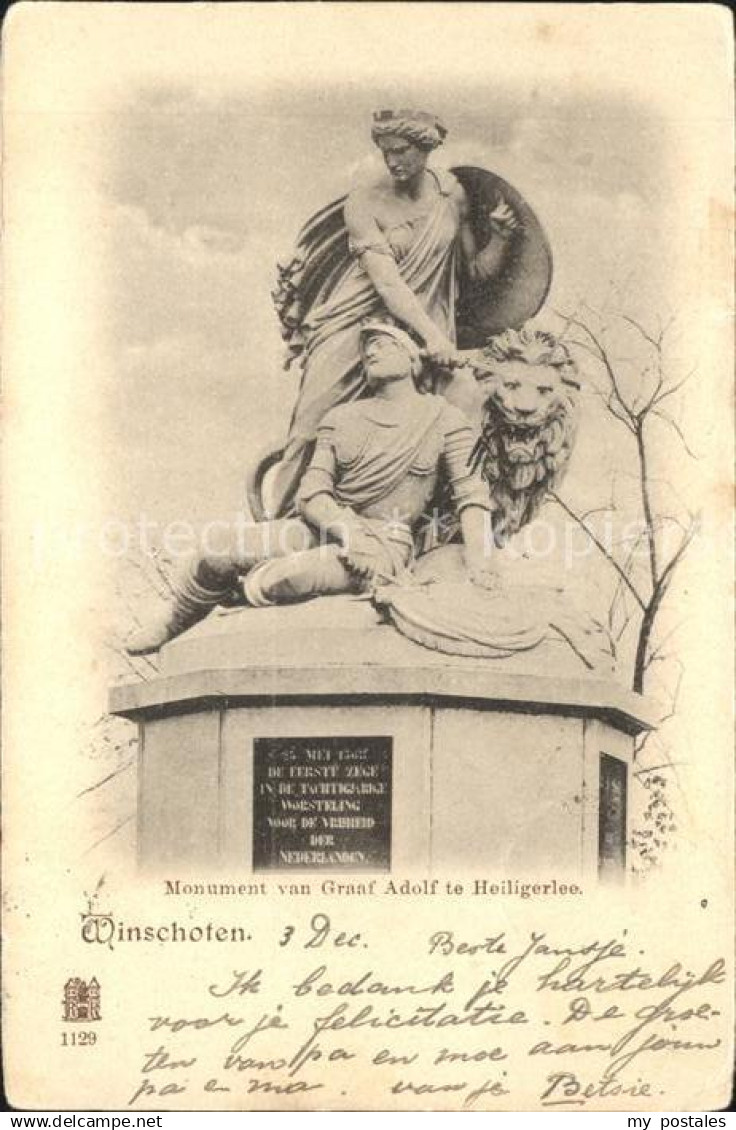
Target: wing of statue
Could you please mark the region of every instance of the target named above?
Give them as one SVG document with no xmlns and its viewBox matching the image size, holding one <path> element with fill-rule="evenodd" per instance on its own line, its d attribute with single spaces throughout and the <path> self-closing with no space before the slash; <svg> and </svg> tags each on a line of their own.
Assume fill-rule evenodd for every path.
<svg viewBox="0 0 736 1130">
<path fill-rule="evenodd" d="M 309 219 L 299 233 L 294 254 L 288 263 L 278 265 L 278 283 L 272 295 L 282 328 L 282 335 L 288 346 L 287 367 L 300 356 L 304 347 L 302 326 L 310 310 L 326 300 L 350 264 L 347 230 L 344 219 L 345 195 L 329 204 Z"/>
</svg>

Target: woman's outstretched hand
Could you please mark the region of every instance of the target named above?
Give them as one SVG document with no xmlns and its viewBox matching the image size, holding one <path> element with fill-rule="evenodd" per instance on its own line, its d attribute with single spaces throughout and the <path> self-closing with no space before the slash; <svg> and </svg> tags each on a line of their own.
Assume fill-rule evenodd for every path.
<svg viewBox="0 0 736 1130">
<path fill-rule="evenodd" d="M 502 196 L 499 195 L 494 206 L 489 212 L 489 220 L 494 231 L 506 238 L 510 237 L 520 226 L 519 220 L 512 208 L 505 200 Z"/>
<path fill-rule="evenodd" d="M 439 330 L 426 338 L 424 351 L 427 357 L 440 366 L 447 368 L 452 368 L 462 364 L 462 360 L 455 345 L 443 334 Z"/>
<path fill-rule="evenodd" d="M 491 592 L 499 593 L 501 589 L 500 581 L 497 574 L 488 562 L 473 562 L 467 565 L 467 575 L 472 584 Z"/>
</svg>

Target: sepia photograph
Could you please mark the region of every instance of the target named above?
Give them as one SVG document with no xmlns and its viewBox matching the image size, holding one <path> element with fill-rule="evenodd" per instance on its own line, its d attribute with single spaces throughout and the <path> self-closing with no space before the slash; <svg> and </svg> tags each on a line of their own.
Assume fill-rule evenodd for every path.
<svg viewBox="0 0 736 1130">
<path fill-rule="evenodd" d="M 729 1103 L 733 1050 L 732 223 L 732 46 L 727 12 L 716 5 L 60 4 L 16 4 L 3 25 L 6 375 L 4 1073 L 16 1109 L 197 1110 L 716 1110 Z M 27 1055 L 32 1040 L 44 1041 L 43 1062 Z"/>
</svg>

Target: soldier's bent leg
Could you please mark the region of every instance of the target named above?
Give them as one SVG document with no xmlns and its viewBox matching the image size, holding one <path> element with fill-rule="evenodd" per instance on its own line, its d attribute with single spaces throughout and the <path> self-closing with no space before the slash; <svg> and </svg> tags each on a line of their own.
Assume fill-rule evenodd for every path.
<svg viewBox="0 0 736 1130">
<path fill-rule="evenodd" d="M 219 533 L 216 546 L 206 546 L 207 552 L 188 563 L 174 581 L 172 597 L 157 617 L 132 634 L 126 642 L 126 650 L 133 655 L 143 655 L 159 650 L 162 646 L 200 621 L 217 605 L 226 598 L 242 575 L 261 562 L 282 557 L 315 545 L 318 539 L 310 527 L 299 519 L 245 525 Z"/>
<path fill-rule="evenodd" d="M 132 655 L 144 655 L 158 650 L 167 642 L 188 629 L 206 616 L 220 601 L 228 590 L 220 585 L 214 587 L 203 584 L 200 575 L 201 563 L 195 559 L 183 569 L 180 575 L 173 583 L 173 595 L 158 615 L 128 637 L 125 644 L 127 652 Z"/>
<path fill-rule="evenodd" d="M 246 524 L 236 530 L 229 530 L 224 539 L 219 537 L 217 546 L 209 546 L 206 553 L 198 559 L 196 578 L 201 585 L 213 591 L 219 590 L 224 596 L 230 592 L 241 578 L 263 562 L 284 557 L 319 545 L 318 535 L 302 519 L 294 518 Z"/>
<path fill-rule="evenodd" d="M 291 554 L 287 557 L 267 561 L 253 569 L 242 584 L 247 603 L 257 607 L 298 602 L 322 595 L 362 592 L 365 587 L 364 582 L 354 576 L 338 556 L 338 549 L 334 544 Z"/>
</svg>

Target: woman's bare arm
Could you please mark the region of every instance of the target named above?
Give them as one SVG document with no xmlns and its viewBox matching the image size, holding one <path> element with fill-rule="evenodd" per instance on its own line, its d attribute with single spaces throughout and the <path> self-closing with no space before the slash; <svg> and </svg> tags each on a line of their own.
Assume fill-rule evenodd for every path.
<svg viewBox="0 0 736 1130">
<path fill-rule="evenodd" d="M 459 191 L 460 231 L 459 237 L 464 268 L 468 276 L 474 281 L 484 281 L 492 278 L 498 273 L 505 259 L 509 243 L 519 224 L 506 201 L 499 200 L 491 212 L 491 220 L 492 234 L 484 249 L 478 250 L 470 222 L 470 217 L 467 197 L 462 187 L 458 186 Z"/>
<path fill-rule="evenodd" d="M 402 278 L 392 254 L 386 252 L 386 241 L 365 195 L 357 193 L 350 196 L 345 206 L 345 220 L 351 242 L 360 248 L 361 262 L 378 294 L 391 314 L 415 331 L 423 340 L 429 354 L 441 364 L 448 364 L 455 359 L 455 347 L 429 317 L 411 289 Z"/>
</svg>

